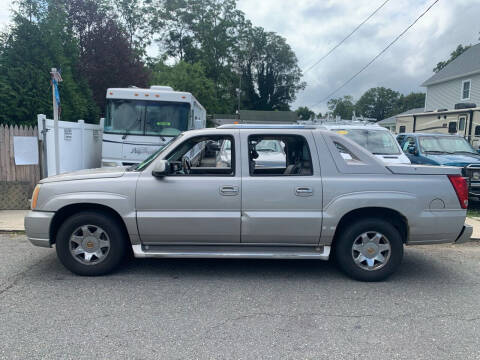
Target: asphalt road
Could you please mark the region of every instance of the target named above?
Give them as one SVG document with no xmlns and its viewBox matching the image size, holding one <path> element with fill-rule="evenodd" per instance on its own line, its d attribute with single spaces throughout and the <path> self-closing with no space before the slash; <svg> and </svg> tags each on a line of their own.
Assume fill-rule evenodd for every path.
<svg viewBox="0 0 480 360">
<path fill-rule="evenodd" d="M 407 248 L 401 270 L 387 282 L 371 284 L 352 281 L 340 274 L 332 263 L 313 261 L 205 260 L 133 260 L 113 275 L 95 278 L 76 277 L 60 265 L 53 250 L 32 247 L 23 235 L 0 234 L 0 358 L 11 359 L 59 358 L 66 359 L 243 359 L 448 359 L 453 358 L 480 359 L 480 244 L 453 245 Z"/>
</svg>

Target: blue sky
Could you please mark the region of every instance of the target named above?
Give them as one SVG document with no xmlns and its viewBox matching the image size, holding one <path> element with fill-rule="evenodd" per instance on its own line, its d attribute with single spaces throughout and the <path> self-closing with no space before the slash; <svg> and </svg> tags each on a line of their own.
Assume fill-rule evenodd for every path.
<svg viewBox="0 0 480 360">
<path fill-rule="evenodd" d="M 363 92 L 371 87 L 384 86 L 405 93 L 413 91 L 422 91 L 420 84 L 432 74 L 432 69 L 438 62 L 448 58 L 450 52 L 459 44 L 478 43 L 480 28 L 480 0 L 440 0 L 414 27 L 391 48 L 356 79 L 334 96 L 352 95 L 357 99 Z M 254 24 L 284 36 L 297 55 L 300 66 L 304 69 L 316 61 L 380 5 L 385 0 L 238 0 L 238 6 Z M 304 79 L 308 84 L 307 88 L 299 94 L 292 107 L 311 106 L 327 95 L 362 67 L 392 40 L 422 12 L 434 0 L 390 0 L 382 9 L 345 43 L 320 64 L 306 74 Z M 11 0 L 0 0 L 0 28 L 4 28 L 8 20 Z M 327 106 L 323 103 L 314 106 L 314 110 L 324 112 Z"/>
</svg>

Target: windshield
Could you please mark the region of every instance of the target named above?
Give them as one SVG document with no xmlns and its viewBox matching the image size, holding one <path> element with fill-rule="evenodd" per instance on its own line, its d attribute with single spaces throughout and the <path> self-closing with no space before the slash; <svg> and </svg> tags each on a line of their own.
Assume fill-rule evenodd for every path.
<svg viewBox="0 0 480 360">
<path fill-rule="evenodd" d="M 176 136 L 181 132 L 187 130 L 190 110 L 190 105 L 187 103 L 132 100 L 116 99 L 109 99 L 107 103 L 107 109 L 104 128 L 106 133 L 111 133 L 141 135 Z"/>
<path fill-rule="evenodd" d="M 424 137 L 419 137 L 419 142 L 421 150 L 426 153 L 430 152 L 451 153 L 469 153 L 476 154 L 476 153 L 470 144 L 463 138 L 455 136 L 426 136 Z"/>
<path fill-rule="evenodd" d="M 339 134 L 343 135 L 365 148 L 373 154 L 384 155 L 393 155 L 400 154 L 398 143 L 389 131 L 383 130 L 359 129 L 339 129 L 335 130 Z"/>
<path fill-rule="evenodd" d="M 129 170 L 141 171 L 144 169 L 155 159 L 162 153 L 167 150 L 171 148 L 173 143 L 184 134 L 179 134 L 179 135 L 172 139 L 167 145 L 162 148 L 161 148 L 152 154 L 148 157 L 142 162 L 138 164 L 132 166 Z"/>
<path fill-rule="evenodd" d="M 263 140 L 256 144 L 255 149 L 258 151 L 263 151 L 278 152 L 282 152 L 282 148 L 280 143 L 278 141 L 274 140 Z"/>
</svg>

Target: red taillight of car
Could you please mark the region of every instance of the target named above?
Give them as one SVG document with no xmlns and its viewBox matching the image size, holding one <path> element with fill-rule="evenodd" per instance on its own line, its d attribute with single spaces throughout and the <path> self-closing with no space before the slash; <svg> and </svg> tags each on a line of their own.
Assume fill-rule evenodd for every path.
<svg viewBox="0 0 480 360">
<path fill-rule="evenodd" d="M 467 183 L 466 178 L 461 176 L 462 175 L 448 175 L 448 177 L 457 195 L 459 201 L 462 208 L 465 209 L 468 207 L 468 187 Z"/>
</svg>

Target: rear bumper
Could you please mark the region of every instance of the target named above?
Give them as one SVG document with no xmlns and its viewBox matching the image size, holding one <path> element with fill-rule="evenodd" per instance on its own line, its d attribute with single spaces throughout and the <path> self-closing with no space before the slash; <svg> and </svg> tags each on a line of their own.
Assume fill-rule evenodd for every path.
<svg viewBox="0 0 480 360">
<path fill-rule="evenodd" d="M 473 227 L 469 225 L 465 224 L 460 234 L 455 241 L 456 244 L 464 243 L 470 241 L 473 231 Z"/>
<path fill-rule="evenodd" d="M 27 215 L 24 220 L 25 229 L 27 237 L 32 244 L 36 246 L 45 247 L 51 247 L 51 243 L 49 234 L 51 222 L 55 213 L 53 212 L 34 211 L 30 211 Z"/>
</svg>

